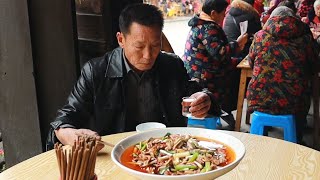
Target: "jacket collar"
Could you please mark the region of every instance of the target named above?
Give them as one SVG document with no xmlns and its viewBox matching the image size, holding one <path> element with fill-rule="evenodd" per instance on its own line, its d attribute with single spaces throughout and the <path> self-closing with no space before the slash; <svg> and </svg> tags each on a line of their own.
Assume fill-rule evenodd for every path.
<svg viewBox="0 0 320 180">
<path fill-rule="evenodd" d="M 106 68 L 105 77 L 114 78 L 119 78 L 123 77 L 123 65 L 124 67 L 123 60 L 124 62 L 123 55 L 123 49 L 119 47 L 115 49 L 105 58 L 109 58 L 107 60 L 108 63 Z"/>
<path fill-rule="evenodd" d="M 201 19 L 205 21 L 209 21 L 214 22 L 216 21 L 213 21 L 211 17 L 207 14 L 205 12 L 201 11 L 199 15 L 199 19 Z"/>
<path fill-rule="evenodd" d="M 258 12 L 253 6 L 246 2 L 242 0 L 234 0 L 233 2 L 232 0 L 231 6 L 230 4 L 231 8 L 239 9 L 243 11 L 253 15 L 255 18 L 260 19 L 260 16 Z M 230 11 L 229 12 L 230 14 Z"/>
</svg>

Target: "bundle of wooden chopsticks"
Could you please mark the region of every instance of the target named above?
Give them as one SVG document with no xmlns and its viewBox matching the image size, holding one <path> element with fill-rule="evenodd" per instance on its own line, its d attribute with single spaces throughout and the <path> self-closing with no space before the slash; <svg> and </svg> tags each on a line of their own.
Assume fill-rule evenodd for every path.
<svg viewBox="0 0 320 180">
<path fill-rule="evenodd" d="M 95 138 L 89 137 L 84 137 L 78 136 L 78 141 L 75 141 L 73 147 L 68 149 L 67 148 L 63 149 L 62 144 L 56 143 L 54 146 L 58 162 L 60 173 L 60 180 L 91 180 L 95 178 L 94 170 L 95 168 L 97 154 L 99 150 L 97 146 L 99 142 Z"/>
</svg>

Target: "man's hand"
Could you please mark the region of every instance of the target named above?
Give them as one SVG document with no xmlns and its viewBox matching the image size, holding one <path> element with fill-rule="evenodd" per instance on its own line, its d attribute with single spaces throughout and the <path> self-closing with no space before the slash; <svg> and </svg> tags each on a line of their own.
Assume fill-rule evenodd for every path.
<svg viewBox="0 0 320 180">
<path fill-rule="evenodd" d="M 242 35 L 240 35 L 237 39 L 238 45 L 240 50 L 242 51 L 244 49 L 246 42 L 247 44 L 248 38 L 248 34 L 246 33 Z"/>
<path fill-rule="evenodd" d="M 55 130 L 55 133 L 60 142 L 65 145 L 73 145 L 74 141 L 78 139 L 78 136 L 86 136 L 86 135 L 91 137 L 95 137 L 97 140 L 101 140 L 101 138 L 98 134 L 98 133 L 88 129 L 82 129 L 64 128 L 60 128 L 57 130 Z"/>
<path fill-rule="evenodd" d="M 192 114 L 192 116 L 199 118 L 203 118 L 206 117 L 211 106 L 211 101 L 209 95 L 203 92 L 198 92 L 193 94 L 189 97 L 192 97 L 196 99 L 196 100 L 191 103 L 191 106 L 189 110 Z"/>
</svg>

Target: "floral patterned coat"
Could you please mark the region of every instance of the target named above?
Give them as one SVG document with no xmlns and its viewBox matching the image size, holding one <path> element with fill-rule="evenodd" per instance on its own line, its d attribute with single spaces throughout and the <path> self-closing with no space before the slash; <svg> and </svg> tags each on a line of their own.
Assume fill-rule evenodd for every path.
<svg viewBox="0 0 320 180">
<path fill-rule="evenodd" d="M 287 16 L 286 17 L 274 16 L 267 21 L 262 30 L 258 31 L 255 35 L 254 39 L 249 51 L 248 58 L 250 66 L 253 67 L 253 77 L 249 83 L 247 91 L 248 109 L 250 112 L 257 111 L 273 114 L 297 114 L 309 111 L 310 99 L 310 81 L 313 70 L 312 68 L 317 59 L 316 52 L 317 50 L 306 25 L 296 18 Z"/>
<path fill-rule="evenodd" d="M 222 103 L 228 101 L 223 97 L 229 97 L 230 89 L 232 81 L 230 76 L 230 72 L 236 68 L 237 63 L 238 63 L 236 59 L 232 60 L 231 55 L 236 52 L 238 45 L 235 41 L 229 43 L 225 34 L 222 28 L 216 23 L 212 21 L 207 21 L 200 19 L 198 15 L 195 15 L 187 24 L 192 27 L 188 35 L 185 47 L 183 58 L 184 64 L 191 79 L 198 81 L 204 88 L 208 88 L 213 94 L 218 102 Z"/>
<path fill-rule="evenodd" d="M 301 1 L 297 8 L 297 13 L 302 19 L 302 17 L 306 17 L 307 16 L 309 11 L 312 9 L 313 9 L 313 5 L 315 0 L 301 0 Z"/>
</svg>

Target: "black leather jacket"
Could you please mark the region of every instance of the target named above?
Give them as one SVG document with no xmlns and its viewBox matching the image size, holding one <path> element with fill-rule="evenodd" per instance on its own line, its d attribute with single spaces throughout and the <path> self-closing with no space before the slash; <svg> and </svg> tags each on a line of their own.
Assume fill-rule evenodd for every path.
<svg viewBox="0 0 320 180">
<path fill-rule="evenodd" d="M 47 149 L 51 149 L 56 140 L 53 130 L 60 127 L 87 128 L 97 132 L 100 135 L 105 135 L 123 132 L 126 125 L 126 117 L 125 110 L 126 102 L 124 98 L 124 91 L 122 81 L 126 73 L 123 69 L 123 51 L 120 47 L 106 54 L 102 57 L 91 60 L 85 64 L 82 70 L 81 75 L 68 98 L 66 104 L 59 110 L 55 121 L 51 123 L 51 127 L 47 141 Z M 188 76 L 181 60 L 178 56 L 171 54 L 160 52 L 155 63 L 156 73 L 155 77 L 156 81 L 155 85 L 160 101 L 161 109 L 163 116 L 163 121 L 168 127 L 177 126 L 186 126 L 186 120 L 181 114 L 181 100 L 183 96 L 187 96 L 203 89 L 197 83 L 189 80 Z M 220 108 L 216 103 L 212 102 L 210 114 L 220 115 Z M 213 101 L 213 98 L 209 92 L 208 93 Z"/>
</svg>

